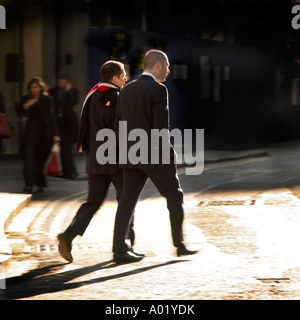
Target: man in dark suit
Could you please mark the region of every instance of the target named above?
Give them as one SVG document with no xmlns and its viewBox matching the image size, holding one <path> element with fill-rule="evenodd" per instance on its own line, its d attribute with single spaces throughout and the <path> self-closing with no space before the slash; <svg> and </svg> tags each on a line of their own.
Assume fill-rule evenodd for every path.
<svg viewBox="0 0 300 320">
<path fill-rule="evenodd" d="M 57 86 L 50 89 L 49 94 L 53 97 L 54 101 L 55 111 L 57 118 L 60 134 L 61 139 L 60 142 L 60 148 L 62 167 L 62 177 L 73 180 L 77 177 L 77 171 L 73 155 L 73 150 L 72 146 L 77 141 L 79 123 L 77 115 L 73 107 L 78 103 L 78 97 L 79 93 L 77 89 L 73 87 L 70 81 L 69 75 L 63 72 L 59 74 L 57 81 Z"/>
<path fill-rule="evenodd" d="M 123 64 L 115 61 L 109 61 L 101 67 L 101 78 L 102 82 L 97 84 L 89 93 L 83 103 L 77 147 L 77 152 L 81 151 L 85 151 L 87 159 L 88 185 L 88 198 L 86 203 L 82 204 L 70 225 L 64 232 L 58 235 L 59 244 L 58 248 L 60 253 L 67 261 L 72 262 L 73 258 L 71 254 L 72 244 L 73 239 L 78 235 L 83 235 L 92 218 L 103 202 L 107 194 L 109 186 L 112 182 L 116 190 L 118 200 L 122 189 L 123 175 L 117 164 L 108 163 L 100 165 L 97 159 L 97 150 L 105 142 L 95 140 L 99 130 L 104 129 L 114 130 L 114 126 L 116 103 L 119 92 L 127 80 Z M 128 236 L 132 245 L 134 244 L 133 219 Z M 138 261 L 142 258 L 131 251 L 131 256 Z"/>
<path fill-rule="evenodd" d="M 178 178 L 174 161 L 175 151 L 169 143 L 171 163 L 165 164 L 161 161 L 157 164 L 151 164 L 151 157 L 148 152 L 148 162 L 133 164 L 132 161 L 123 161 L 122 167 L 124 167 L 124 179 L 123 192 L 119 201 L 115 222 L 113 245 L 114 259 L 118 260 L 122 257 L 126 258 L 127 252 L 130 248 L 127 244 L 125 240 L 132 214 L 136 205 L 140 194 L 148 178 L 150 178 L 161 194 L 167 201 L 167 206 L 170 213 L 170 218 L 172 237 L 174 245 L 177 249 L 177 256 L 195 254 L 197 251 L 188 250 L 183 243 L 182 225 L 184 217 L 183 202 L 183 193 Z M 142 129 L 148 134 L 148 150 L 151 151 L 150 142 L 152 129 L 169 129 L 168 91 L 166 87 L 163 83 L 170 72 L 168 57 L 161 51 L 155 50 L 151 50 L 145 55 L 144 66 L 144 72 L 137 80 L 132 82 L 124 87 L 119 96 L 117 107 L 117 121 L 126 121 L 128 132 L 135 129 Z M 122 146 L 124 133 L 119 133 L 120 155 L 123 148 L 128 152 L 135 142 L 129 140 Z M 166 151 L 161 149 L 160 154 Z"/>
</svg>

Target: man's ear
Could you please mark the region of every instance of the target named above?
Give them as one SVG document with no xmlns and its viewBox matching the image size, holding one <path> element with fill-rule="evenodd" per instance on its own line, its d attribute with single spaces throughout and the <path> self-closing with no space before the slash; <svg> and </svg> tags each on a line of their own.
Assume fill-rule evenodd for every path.
<svg viewBox="0 0 300 320">
<path fill-rule="evenodd" d="M 154 66 L 154 69 L 157 71 L 159 71 L 162 65 L 159 61 L 157 61 Z"/>
<path fill-rule="evenodd" d="M 113 75 L 112 82 L 113 84 L 117 82 L 115 81 L 118 81 L 119 78 L 115 75 L 114 77 Z"/>
</svg>

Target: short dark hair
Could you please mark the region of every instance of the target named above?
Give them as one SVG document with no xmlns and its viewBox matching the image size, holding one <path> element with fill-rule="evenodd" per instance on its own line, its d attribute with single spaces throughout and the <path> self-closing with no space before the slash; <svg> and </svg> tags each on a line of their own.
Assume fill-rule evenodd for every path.
<svg viewBox="0 0 300 320">
<path fill-rule="evenodd" d="M 125 65 L 117 61 L 110 60 L 103 64 L 100 71 L 101 79 L 102 82 L 111 82 L 114 76 L 115 76 L 119 77 L 123 71 L 124 66 Z"/>
<path fill-rule="evenodd" d="M 65 72 L 60 72 L 58 76 L 58 79 L 70 81 L 70 77 L 69 74 L 68 74 Z"/>
</svg>

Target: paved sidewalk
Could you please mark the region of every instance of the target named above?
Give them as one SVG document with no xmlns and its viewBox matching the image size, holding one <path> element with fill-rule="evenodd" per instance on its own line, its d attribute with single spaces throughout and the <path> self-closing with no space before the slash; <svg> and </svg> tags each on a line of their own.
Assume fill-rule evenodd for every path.
<svg viewBox="0 0 300 320">
<path fill-rule="evenodd" d="M 5 266 L 12 254 L 9 244 L 5 236 L 5 231 L 8 224 L 11 219 L 16 215 L 31 201 L 32 195 L 24 194 L 20 194 L 0 193 L 1 212 L 0 217 L 0 265 Z"/>
<path fill-rule="evenodd" d="M 32 195 L 24 194 L 22 193 L 23 179 L 21 172 L 22 162 L 17 157 L 1 155 L 0 160 L 0 172 L 1 176 L 0 189 L 0 201 L 1 205 L 0 224 L 0 274 L 1 272 L 1 266 L 5 267 L 12 255 L 12 254 L 9 244 L 6 239 L 5 234 L 7 226 L 14 216 L 15 216 L 32 200 Z M 205 150 L 205 164 L 212 164 L 216 162 L 267 156 L 271 152 L 280 152 L 281 148 L 291 147 L 299 151 L 300 149 L 300 141 L 293 141 L 263 148 L 257 149 L 239 151 Z M 79 175 L 79 179 L 85 179 L 86 175 L 85 170 L 85 159 L 83 155 L 76 158 Z M 50 179 L 53 186 L 56 183 L 61 183 L 60 179 L 51 177 L 47 177 L 49 181 Z"/>
</svg>

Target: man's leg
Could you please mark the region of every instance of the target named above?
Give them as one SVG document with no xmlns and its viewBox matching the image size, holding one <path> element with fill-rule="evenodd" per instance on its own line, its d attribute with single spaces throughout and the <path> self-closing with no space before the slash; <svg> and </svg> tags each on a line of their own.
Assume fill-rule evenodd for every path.
<svg viewBox="0 0 300 320">
<path fill-rule="evenodd" d="M 61 254 L 67 261 L 72 262 L 73 259 L 71 255 L 71 244 L 74 238 L 78 235 L 83 235 L 86 229 L 94 215 L 96 213 L 106 197 L 109 186 L 111 181 L 109 175 L 89 175 L 89 179 L 88 196 L 87 202 L 81 205 L 75 216 L 70 224 L 64 232 L 58 236 L 59 242 L 59 250 Z"/>
<path fill-rule="evenodd" d="M 35 147 L 33 143 L 29 144 L 27 144 L 24 148 L 24 164 L 23 171 L 25 183 L 25 188 L 26 186 L 28 192 L 32 192 L 31 191 L 36 179 L 36 170 Z"/>
<path fill-rule="evenodd" d="M 160 165 L 156 166 L 152 169 L 146 171 L 147 174 L 152 181 L 156 186 L 162 196 L 166 198 L 167 202 L 167 206 L 170 214 L 170 220 L 172 236 L 173 241 L 174 245 L 177 249 L 177 256 L 186 255 L 190 255 L 194 254 L 198 252 L 198 250 L 188 250 L 185 246 L 183 240 L 183 222 L 184 218 L 183 199 L 183 192 L 181 188 L 176 169 L 176 167 L 173 163 L 168 165 Z"/>
<path fill-rule="evenodd" d="M 77 176 L 77 171 L 76 166 L 74 160 L 72 149 L 73 145 L 72 133 L 71 131 L 70 133 L 68 128 L 63 128 L 60 144 L 60 151 L 62 167 L 63 175 L 66 178 L 71 179 L 75 179 Z"/>
<path fill-rule="evenodd" d="M 113 241 L 113 252 L 118 253 L 125 253 L 130 249 L 126 243 L 126 237 L 135 207 L 137 203 L 140 194 L 143 189 L 145 184 L 147 180 L 147 177 L 144 172 L 139 169 L 123 169 L 123 190 L 119 202 L 115 220 L 114 236 Z"/>
<path fill-rule="evenodd" d="M 118 202 L 120 199 L 123 187 L 123 171 L 122 169 L 118 171 L 118 173 L 110 175 L 110 178 L 116 190 L 116 197 Z M 129 231 L 127 236 L 126 238 L 130 240 L 130 241 L 132 248 L 135 242 L 134 222 L 134 215 L 133 213 L 132 218 L 129 227 Z"/>
<path fill-rule="evenodd" d="M 172 235 L 173 242 L 175 247 L 184 247 L 183 240 L 183 233 L 182 228 L 184 216 L 183 201 L 183 194 L 177 174 L 175 165 L 169 164 L 171 165 L 158 165 L 150 169 L 145 171 L 151 180 L 155 185 L 162 196 L 166 198 L 167 202 L 167 206 L 170 213 L 170 219 Z"/>
</svg>

